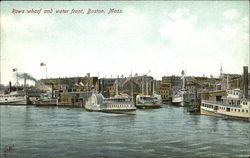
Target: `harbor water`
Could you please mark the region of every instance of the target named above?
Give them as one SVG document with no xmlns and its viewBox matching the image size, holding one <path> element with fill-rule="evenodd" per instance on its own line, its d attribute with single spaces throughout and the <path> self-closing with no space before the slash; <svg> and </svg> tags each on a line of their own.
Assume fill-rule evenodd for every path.
<svg viewBox="0 0 250 158">
<path fill-rule="evenodd" d="M 242 157 L 246 158 L 250 156 L 250 123 L 243 121 L 226 119 L 203 115 L 192 115 L 186 112 L 187 108 L 165 105 L 159 109 L 136 110 L 136 115 L 116 114 L 92 112 L 88 112 L 81 108 L 35 107 L 37 106 L 18 106 L 2 105 L 0 108 L 0 131 L 1 153 L 0 157 L 19 158 L 29 157 L 30 158 L 43 158 L 47 157 L 60 158 L 125 158 L 129 157 L 148 158 L 183 157 L 205 157 L 210 158 L 215 157 L 219 158 L 228 157 Z"/>
</svg>

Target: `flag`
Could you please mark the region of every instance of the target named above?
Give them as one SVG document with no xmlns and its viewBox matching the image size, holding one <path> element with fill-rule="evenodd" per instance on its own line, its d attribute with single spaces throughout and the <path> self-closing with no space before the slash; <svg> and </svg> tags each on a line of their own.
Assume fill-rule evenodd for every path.
<svg viewBox="0 0 250 158">
<path fill-rule="evenodd" d="M 44 62 L 40 63 L 40 66 L 46 66 L 46 64 L 47 63 Z"/>
<path fill-rule="evenodd" d="M 15 68 L 11 70 L 14 72 L 17 71 L 17 68 Z"/>
</svg>

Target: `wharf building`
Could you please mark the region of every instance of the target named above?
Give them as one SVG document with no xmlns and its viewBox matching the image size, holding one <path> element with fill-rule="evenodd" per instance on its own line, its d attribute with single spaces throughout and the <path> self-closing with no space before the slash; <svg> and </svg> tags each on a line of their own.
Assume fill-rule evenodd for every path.
<svg viewBox="0 0 250 158">
<path fill-rule="evenodd" d="M 161 95 L 162 99 L 163 102 L 167 102 L 172 100 L 172 96 L 174 92 L 179 90 L 180 89 L 181 89 L 182 84 L 181 77 L 177 76 L 173 76 L 175 75 L 171 76 L 163 76 L 161 81 L 157 81 L 156 84 L 156 89 L 157 93 Z"/>
<path fill-rule="evenodd" d="M 244 75 L 240 75 L 238 76 L 232 77 L 229 81 L 229 88 L 232 89 L 243 89 L 244 87 L 244 81 L 243 83 L 244 79 Z M 248 89 L 250 89 L 250 73 L 248 73 Z"/>
<path fill-rule="evenodd" d="M 84 77 L 78 77 L 60 78 L 56 78 L 42 79 L 34 85 L 39 89 L 43 89 L 48 90 L 51 92 L 51 98 L 57 98 L 58 100 L 57 104 L 59 105 L 68 106 L 82 106 L 86 103 L 87 99 L 93 92 L 97 92 L 98 90 L 98 81 L 99 83 L 98 77 L 91 77 L 89 73 Z"/>
<path fill-rule="evenodd" d="M 185 79 L 185 87 L 188 92 L 194 94 L 196 94 L 194 99 L 200 99 L 200 97 L 199 93 L 203 91 L 212 91 L 218 89 L 222 89 L 220 88 L 222 87 L 217 85 L 221 85 L 222 79 L 218 78 L 198 77 L 190 76 L 186 76 Z M 174 76 L 164 76 L 161 81 L 157 81 L 156 88 L 157 93 L 161 95 L 162 97 L 163 102 L 167 102 L 172 100 L 173 95 L 177 93 L 182 87 L 182 80 L 180 76 L 176 76 L 172 75 Z"/>
<path fill-rule="evenodd" d="M 98 88 L 98 77 L 90 77 L 90 76 L 89 72 L 85 77 L 81 77 L 57 78 L 41 79 L 39 83 L 38 81 L 34 86 L 40 89 L 46 89 L 49 87 L 54 90 L 66 92 L 75 92 L 73 91 L 83 92 L 90 91 Z"/>
</svg>

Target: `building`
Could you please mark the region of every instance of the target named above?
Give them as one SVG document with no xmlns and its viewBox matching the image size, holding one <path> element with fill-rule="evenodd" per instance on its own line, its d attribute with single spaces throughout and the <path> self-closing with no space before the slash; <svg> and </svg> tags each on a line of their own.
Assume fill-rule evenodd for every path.
<svg viewBox="0 0 250 158">
<path fill-rule="evenodd" d="M 181 89 L 182 83 L 181 77 L 177 76 L 163 76 L 160 84 L 158 88 L 161 88 L 159 89 L 158 90 L 158 94 L 159 92 L 162 96 L 162 98 L 166 98 L 162 100 L 168 101 L 172 100 L 172 94 L 173 96 L 174 92 L 176 92 Z"/>
<path fill-rule="evenodd" d="M 85 92 L 94 90 L 98 91 L 98 77 L 90 77 L 90 74 L 88 74 L 84 77 L 78 77 L 60 78 L 56 78 L 42 79 L 38 82 L 36 82 L 35 87 L 41 89 L 53 89 L 53 91 L 72 92 L 76 92 L 74 91 L 81 92 Z"/>
<path fill-rule="evenodd" d="M 229 81 L 229 89 L 233 89 L 231 90 L 236 89 L 243 89 L 243 75 L 239 75 L 239 76 L 232 77 Z M 250 89 L 250 72 L 248 75 L 248 89 Z"/>
<path fill-rule="evenodd" d="M 171 83 L 165 83 L 162 81 L 156 81 L 156 90 L 157 94 L 161 95 L 162 99 L 163 104 L 164 103 L 167 102 L 171 100 Z"/>
<path fill-rule="evenodd" d="M 58 105 L 61 106 L 66 106 L 83 107 L 85 105 L 88 99 L 88 97 L 89 97 L 94 93 L 92 92 L 62 92 L 64 93 L 60 93 L 60 99 L 58 101 Z"/>
</svg>

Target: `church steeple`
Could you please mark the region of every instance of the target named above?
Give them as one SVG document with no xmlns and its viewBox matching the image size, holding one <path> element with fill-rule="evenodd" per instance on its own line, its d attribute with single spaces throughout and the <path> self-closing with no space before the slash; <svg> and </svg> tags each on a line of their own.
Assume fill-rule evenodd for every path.
<svg viewBox="0 0 250 158">
<path fill-rule="evenodd" d="M 221 63 L 220 72 L 220 76 L 224 75 L 223 74 L 222 64 Z"/>
</svg>

